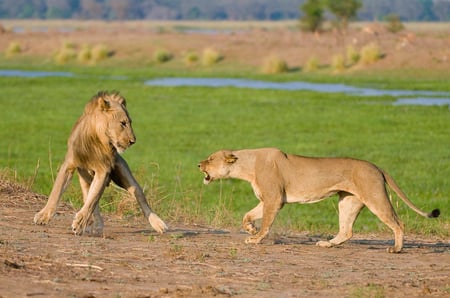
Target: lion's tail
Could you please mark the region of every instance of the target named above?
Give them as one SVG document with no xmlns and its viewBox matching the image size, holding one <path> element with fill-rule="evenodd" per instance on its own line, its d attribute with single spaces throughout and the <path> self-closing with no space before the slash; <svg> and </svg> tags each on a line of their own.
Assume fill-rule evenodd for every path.
<svg viewBox="0 0 450 298">
<path fill-rule="evenodd" d="M 431 213 L 427 213 L 427 212 L 421 210 L 417 207 L 408 199 L 406 195 L 399 187 L 395 182 L 391 176 L 384 171 L 380 169 L 383 175 L 386 182 L 395 193 L 413 210 L 420 215 L 426 217 L 431 218 L 435 218 L 439 216 L 440 214 L 440 210 L 438 209 L 433 209 Z"/>
</svg>

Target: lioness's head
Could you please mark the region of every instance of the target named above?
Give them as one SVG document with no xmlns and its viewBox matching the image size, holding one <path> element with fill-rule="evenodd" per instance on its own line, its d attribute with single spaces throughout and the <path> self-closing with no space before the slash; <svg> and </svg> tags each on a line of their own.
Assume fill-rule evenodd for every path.
<svg viewBox="0 0 450 298">
<path fill-rule="evenodd" d="M 205 174 L 203 181 L 204 184 L 208 184 L 214 180 L 224 178 L 228 178 L 232 165 L 236 162 L 237 158 L 230 150 L 222 150 L 212 154 L 205 160 L 201 161 L 198 165 L 199 169 Z"/>
<path fill-rule="evenodd" d="M 97 132 L 99 135 L 104 134 L 108 139 L 109 144 L 119 153 L 121 153 L 136 142 L 136 138 L 131 125 L 132 122 L 126 108 L 126 100 L 117 92 L 107 93 L 109 92 L 99 92 L 93 99 L 96 103 L 97 107 L 95 112 Z"/>
</svg>

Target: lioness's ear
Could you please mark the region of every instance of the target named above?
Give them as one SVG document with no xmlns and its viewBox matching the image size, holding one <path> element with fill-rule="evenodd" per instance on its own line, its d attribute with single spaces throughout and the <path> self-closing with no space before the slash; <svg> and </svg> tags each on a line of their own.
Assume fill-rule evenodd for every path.
<svg viewBox="0 0 450 298">
<path fill-rule="evenodd" d="M 235 155 L 231 154 L 229 154 L 225 156 L 225 160 L 226 162 L 231 164 L 235 162 L 236 162 L 237 158 L 238 159 Z"/>
</svg>

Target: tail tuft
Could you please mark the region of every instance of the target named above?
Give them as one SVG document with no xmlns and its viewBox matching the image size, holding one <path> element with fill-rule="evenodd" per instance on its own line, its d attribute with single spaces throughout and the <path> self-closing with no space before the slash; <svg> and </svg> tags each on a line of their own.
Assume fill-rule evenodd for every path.
<svg viewBox="0 0 450 298">
<path fill-rule="evenodd" d="M 439 217 L 440 213 L 440 210 L 438 209 L 434 209 L 429 215 L 428 213 L 428 217 L 431 218 L 435 218 Z"/>
</svg>

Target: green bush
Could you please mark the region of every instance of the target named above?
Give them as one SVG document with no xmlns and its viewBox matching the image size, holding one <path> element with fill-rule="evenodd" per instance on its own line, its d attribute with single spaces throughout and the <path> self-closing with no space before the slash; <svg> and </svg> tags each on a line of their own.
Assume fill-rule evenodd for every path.
<svg viewBox="0 0 450 298">
<path fill-rule="evenodd" d="M 170 61 L 173 57 L 173 55 L 168 51 L 164 49 L 159 49 L 157 50 L 156 50 L 153 56 L 153 60 L 158 63 L 164 63 Z"/>
<path fill-rule="evenodd" d="M 199 57 L 197 53 L 190 51 L 183 56 L 183 61 L 186 66 L 190 66 L 194 65 L 199 61 Z"/>
<path fill-rule="evenodd" d="M 282 59 L 275 55 L 271 55 L 265 59 L 263 65 L 263 70 L 262 68 L 263 73 L 272 74 L 287 72 L 288 70 L 288 66 L 286 62 Z"/>
<path fill-rule="evenodd" d="M 337 73 L 342 72 L 345 70 L 345 60 L 342 54 L 336 54 L 332 57 L 331 66 L 332 70 Z"/>
<path fill-rule="evenodd" d="M 374 63 L 382 58 L 382 55 L 381 50 L 377 43 L 373 42 L 365 46 L 361 49 L 360 63 L 364 65 L 368 65 Z"/>
<path fill-rule="evenodd" d="M 10 42 L 6 50 L 6 56 L 9 57 L 19 54 L 22 52 L 22 48 L 20 44 L 17 42 Z"/>
<path fill-rule="evenodd" d="M 317 57 L 313 56 L 312 55 L 307 61 L 304 67 L 304 71 L 306 72 L 310 72 L 317 71 L 319 67 L 319 61 Z"/>
<path fill-rule="evenodd" d="M 357 64 L 360 58 L 360 53 L 351 45 L 349 45 L 346 50 L 346 60 L 348 65 L 352 65 Z"/>
<path fill-rule="evenodd" d="M 203 50 L 202 59 L 202 65 L 206 66 L 210 66 L 216 64 L 222 60 L 224 58 L 223 57 L 219 52 L 212 48 L 206 48 Z"/>
<path fill-rule="evenodd" d="M 404 29 L 404 26 L 402 22 L 401 21 L 399 16 L 395 14 L 391 14 L 385 17 L 386 25 L 387 30 L 392 33 L 396 33 Z"/>
</svg>

